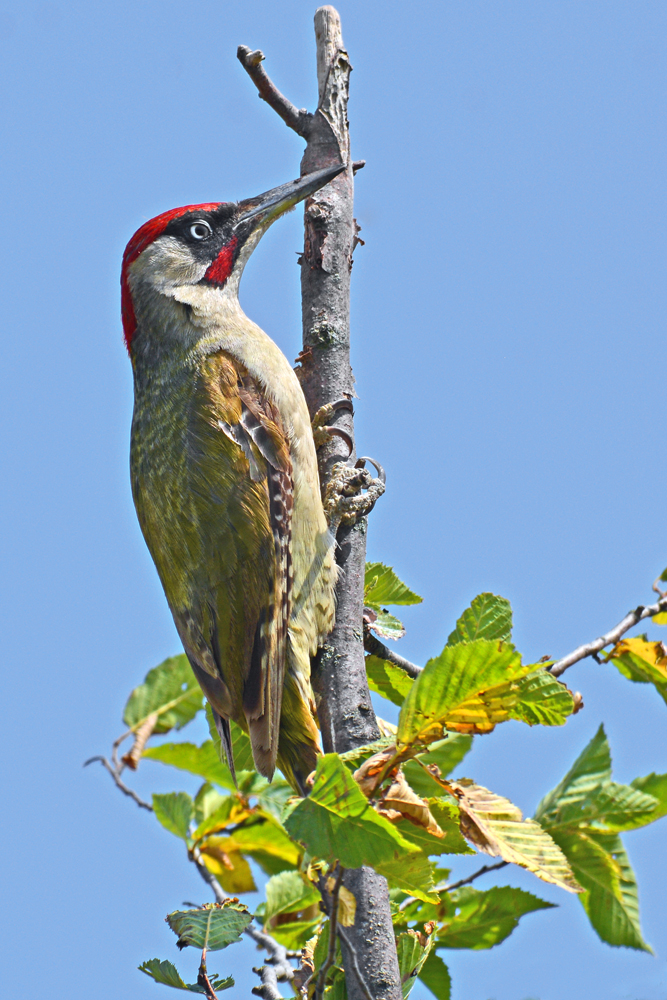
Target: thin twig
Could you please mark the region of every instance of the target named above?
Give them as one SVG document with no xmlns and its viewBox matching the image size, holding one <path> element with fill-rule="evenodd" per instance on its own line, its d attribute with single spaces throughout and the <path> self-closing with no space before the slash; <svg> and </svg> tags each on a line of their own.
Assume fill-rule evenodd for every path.
<svg viewBox="0 0 667 1000">
<path fill-rule="evenodd" d="M 486 865 L 467 878 L 462 879 L 454 883 L 441 886 L 436 886 L 433 891 L 440 892 L 449 892 L 471 883 L 482 875 L 492 871 L 501 869 L 510 863 L 506 861 L 502 861 L 493 865 Z"/>
<path fill-rule="evenodd" d="M 606 646 L 616 643 L 622 636 L 626 632 L 642 620 L 667 611 L 667 598 L 663 598 L 654 604 L 647 606 L 640 605 L 633 611 L 629 613 L 611 630 L 597 639 L 581 646 L 552 665 L 548 670 L 554 676 L 558 677 L 567 669 L 575 663 L 589 656 L 594 656 Z"/>
<path fill-rule="evenodd" d="M 203 948 L 197 981 L 198 985 L 206 990 L 206 994 L 207 1000 L 219 1000 L 208 977 L 206 963 L 206 947 Z"/>
<path fill-rule="evenodd" d="M 329 940 L 327 957 L 318 975 L 315 992 L 315 1000 L 320 1000 L 323 994 L 327 974 L 335 959 L 336 943 L 338 924 L 338 904 L 340 888 L 344 872 L 344 868 L 340 867 L 335 878 L 334 885 L 331 891 L 331 901 L 329 913 Z M 326 883 L 321 875 L 320 880 L 320 890 L 323 896 L 326 889 Z"/>
<path fill-rule="evenodd" d="M 450 892 L 474 881 L 480 876 L 489 872 L 503 868 L 510 863 L 506 861 L 502 861 L 493 865 L 486 865 L 467 878 L 459 880 L 455 883 L 438 885 L 433 888 L 432 892 Z M 417 899 L 413 896 L 408 896 L 399 904 L 399 910 L 404 910 Z"/>
<path fill-rule="evenodd" d="M 264 54 L 259 50 L 252 51 L 249 47 L 241 45 L 237 51 L 237 57 L 257 88 L 260 97 L 270 105 L 288 126 L 303 138 L 307 139 L 310 129 L 310 124 L 313 116 L 304 109 L 297 109 L 275 86 L 261 64 L 264 59 Z"/>
<path fill-rule="evenodd" d="M 364 629 L 364 649 L 369 653 L 387 661 L 400 668 L 413 679 L 417 678 L 424 669 L 409 661 L 393 651 L 372 634 L 369 629 Z"/>
<path fill-rule="evenodd" d="M 204 881 L 211 889 L 215 897 L 217 903 L 223 903 L 227 897 L 223 889 L 214 874 L 210 872 L 201 859 L 201 855 L 198 848 L 194 847 L 191 856 L 198 872 Z"/>
<path fill-rule="evenodd" d="M 356 950 L 347 935 L 339 925 L 338 933 L 345 944 L 348 951 L 353 969 L 359 985 L 367 1000 L 374 1000 L 370 990 L 366 983 L 359 966 L 357 956 Z"/>
<path fill-rule="evenodd" d="M 141 799 L 137 793 L 126 785 L 120 778 L 120 771 L 123 769 L 115 770 L 107 759 L 102 756 L 95 756 L 84 762 L 84 767 L 94 762 L 99 761 L 108 771 L 117 787 L 126 795 L 135 801 L 137 805 L 153 813 L 153 806 Z"/>
</svg>

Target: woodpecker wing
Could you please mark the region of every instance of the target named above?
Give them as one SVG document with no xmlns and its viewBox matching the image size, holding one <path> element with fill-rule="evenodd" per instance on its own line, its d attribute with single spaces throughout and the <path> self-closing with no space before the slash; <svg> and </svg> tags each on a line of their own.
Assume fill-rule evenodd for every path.
<svg viewBox="0 0 667 1000">
<path fill-rule="evenodd" d="M 176 448 L 167 446 L 170 457 L 179 452 L 182 459 L 158 479 L 162 464 L 154 454 L 163 442 L 154 443 L 149 462 L 135 461 L 135 500 L 145 536 L 159 572 L 180 635 L 196 675 L 220 722 L 218 727 L 228 759 L 233 768 L 228 720 L 232 719 L 248 730 L 258 771 L 271 778 L 276 762 L 292 592 L 291 537 L 293 501 L 292 465 L 287 438 L 277 408 L 243 366 L 230 355 L 221 350 L 200 360 L 183 419 L 165 414 L 161 429 L 166 438 L 174 427 L 185 427 L 185 436 Z M 164 405 L 156 395 L 156 406 Z"/>
</svg>

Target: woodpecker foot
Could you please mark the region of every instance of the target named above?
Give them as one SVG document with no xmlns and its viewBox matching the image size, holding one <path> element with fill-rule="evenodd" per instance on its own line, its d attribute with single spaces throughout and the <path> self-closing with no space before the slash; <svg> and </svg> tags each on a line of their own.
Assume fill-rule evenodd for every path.
<svg viewBox="0 0 667 1000">
<path fill-rule="evenodd" d="M 313 436 L 316 449 L 318 449 L 330 441 L 332 436 L 338 436 L 344 440 L 348 446 L 350 455 L 353 450 L 353 442 L 349 432 L 329 424 L 339 410 L 346 410 L 353 415 L 354 411 L 351 400 L 344 398 L 320 407 L 312 419 Z"/>
<path fill-rule="evenodd" d="M 340 525 L 354 525 L 360 518 L 368 515 L 379 498 L 385 491 L 386 476 L 382 467 L 371 458 L 361 457 L 353 468 L 341 462 L 333 466 L 331 476 L 324 490 L 323 505 L 331 532 L 335 535 Z M 365 462 L 369 462 L 375 467 L 377 474 L 375 478 L 365 467 Z"/>
</svg>

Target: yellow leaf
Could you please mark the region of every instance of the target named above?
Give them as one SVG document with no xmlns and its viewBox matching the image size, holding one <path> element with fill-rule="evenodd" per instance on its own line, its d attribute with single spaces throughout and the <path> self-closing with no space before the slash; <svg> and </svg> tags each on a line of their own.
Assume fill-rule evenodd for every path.
<svg viewBox="0 0 667 1000">
<path fill-rule="evenodd" d="M 667 625 L 667 612 L 662 612 L 652 617 L 652 623 L 660 625 Z"/>
<path fill-rule="evenodd" d="M 356 913 L 356 899 L 353 894 L 341 883 L 338 893 L 337 920 L 343 927 L 350 927 L 354 925 Z M 332 893 L 335 886 L 335 879 L 331 876 L 326 883 L 327 892 Z"/>
<path fill-rule="evenodd" d="M 225 891 L 236 895 L 247 892 L 257 891 L 248 861 L 238 851 L 229 849 L 233 842 L 231 838 L 216 837 L 205 843 L 200 847 L 200 854 L 207 869 L 214 875 Z"/>
<path fill-rule="evenodd" d="M 617 658 L 628 652 L 640 657 L 661 672 L 667 682 L 667 649 L 663 643 L 647 641 L 641 637 L 624 639 L 617 643 L 610 653 L 608 658 Z"/>
</svg>

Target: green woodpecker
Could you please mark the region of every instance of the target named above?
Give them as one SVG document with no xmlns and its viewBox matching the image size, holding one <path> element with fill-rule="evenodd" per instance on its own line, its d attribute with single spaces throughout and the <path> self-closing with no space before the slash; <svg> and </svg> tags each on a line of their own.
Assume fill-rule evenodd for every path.
<svg viewBox="0 0 667 1000">
<path fill-rule="evenodd" d="M 124 333 L 133 368 L 135 396 L 131 443 L 131 481 L 137 515 L 187 656 L 214 713 L 228 762 L 233 771 L 230 719 L 249 733 L 256 769 L 270 780 L 277 764 L 294 787 L 304 793 L 305 779 L 315 766 L 319 743 L 310 678 L 310 658 L 334 625 L 336 571 L 332 539 L 323 510 L 311 421 L 303 393 L 292 367 L 274 342 L 243 313 L 237 297 L 242 270 L 264 232 L 274 220 L 343 171 L 342 165 L 311 174 L 240 203 L 218 203 L 176 208 L 145 223 L 131 239 L 124 253 L 121 283 Z"/>
</svg>

